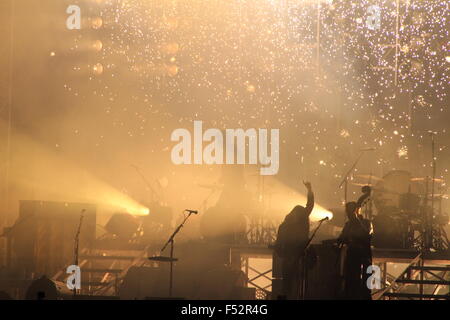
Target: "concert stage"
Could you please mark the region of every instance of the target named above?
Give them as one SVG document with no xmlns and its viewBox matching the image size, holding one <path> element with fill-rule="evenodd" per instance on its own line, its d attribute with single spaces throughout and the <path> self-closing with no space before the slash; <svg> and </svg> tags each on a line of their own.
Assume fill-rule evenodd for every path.
<svg viewBox="0 0 450 320">
<path fill-rule="evenodd" d="M 251 306 L 305 300 L 448 300 L 450 283 L 450 1 L 444 0 L 0 0 L 0 299 L 31 300 L 150 300 L 187 301 L 183 310 L 193 316 L 213 314 L 212 309 L 202 309 L 190 301 L 250 301 L 248 310 L 265 311 Z M 225 312 L 241 309 L 215 306 Z M 338 309 L 315 306 L 316 311 Z"/>
</svg>

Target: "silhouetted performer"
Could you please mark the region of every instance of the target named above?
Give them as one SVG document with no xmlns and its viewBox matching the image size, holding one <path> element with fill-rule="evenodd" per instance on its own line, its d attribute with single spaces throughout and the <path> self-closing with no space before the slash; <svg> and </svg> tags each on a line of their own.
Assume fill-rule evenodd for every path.
<svg viewBox="0 0 450 320">
<path fill-rule="evenodd" d="M 250 192 L 246 189 L 244 173 L 242 166 L 235 166 L 223 165 L 220 181 L 223 186 L 220 196 L 215 206 L 209 209 L 203 214 L 200 228 L 203 236 L 210 241 L 214 241 L 224 243 L 247 243 L 246 226 L 246 221 L 243 213 L 251 212 L 252 207 L 256 207 Z"/>
<path fill-rule="evenodd" d="M 28 300 L 56 300 L 58 296 L 58 292 L 55 283 L 44 275 L 40 278 L 33 281 L 30 285 L 26 292 L 25 299 Z"/>
<path fill-rule="evenodd" d="M 303 182 L 308 191 L 306 207 L 298 205 L 294 207 L 290 213 L 285 218 L 283 222 L 279 227 L 275 247 L 275 251 L 278 256 L 282 258 L 283 287 L 282 288 L 285 299 L 298 299 L 299 288 L 303 274 L 302 260 L 303 251 L 308 241 L 309 235 L 309 218 L 314 206 L 314 196 L 310 182 Z"/>
<path fill-rule="evenodd" d="M 357 202 L 357 207 L 361 209 L 359 209 L 361 214 L 366 218 L 370 220 L 372 219 L 372 209 L 371 194 L 371 190 L 370 186 L 363 186 L 361 189 L 362 193 L 363 193 L 360 197 Z"/>
<path fill-rule="evenodd" d="M 340 254 L 344 254 L 343 273 L 343 291 L 345 299 L 371 299 L 371 292 L 367 285 L 367 279 L 371 275 L 367 274 L 367 269 L 372 263 L 371 243 L 372 227 L 371 222 L 361 216 L 358 212 L 359 208 L 357 202 L 350 202 L 346 204 L 346 212 L 348 219 L 338 240 L 339 245 L 344 245 L 344 249 Z"/>
</svg>

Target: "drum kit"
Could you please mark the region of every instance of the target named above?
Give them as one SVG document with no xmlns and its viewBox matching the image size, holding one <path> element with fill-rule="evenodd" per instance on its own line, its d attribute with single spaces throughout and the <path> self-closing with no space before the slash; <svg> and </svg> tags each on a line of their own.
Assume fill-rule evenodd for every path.
<svg viewBox="0 0 450 320">
<path fill-rule="evenodd" d="M 273 242 L 276 236 L 277 229 L 272 219 L 266 214 L 260 202 L 256 198 L 253 193 L 245 190 L 239 191 L 247 201 L 238 200 L 235 194 L 225 191 L 226 187 L 224 184 L 197 184 L 198 187 L 211 190 L 210 194 L 204 202 L 200 225 L 200 231 L 204 239 L 213 240 L 238 244 L 264 244 Z M 214 206 L 206 206 L 210 199 L 215 192 L 220 193 L 219 199 Z"/>
<path fill-rule="evenodd" d="M 372 183 L 354 183 L 354 185 L 363 186 L 368 185 L 372 187 L 372 202 L 375 208 L 376 212 L 372 219 L 374 228 L 373 242 L 374 246 L 379 248 L 414 249 L 432 248 L 436 250 L 448 250 L 448 240 L 444 228 L 449 223 L 449 218 L 442 210 L 442 201 L 447 198 L 445 182 L 441 179 L 433 179 L 429 177 L 414 177 L 407 171 L 396 170 L 388 172 L 382 179 L 372 175 L 362 175 L 356 176 Z M 372 218 L 372 211 L 368 217 Z"/>
</svg>

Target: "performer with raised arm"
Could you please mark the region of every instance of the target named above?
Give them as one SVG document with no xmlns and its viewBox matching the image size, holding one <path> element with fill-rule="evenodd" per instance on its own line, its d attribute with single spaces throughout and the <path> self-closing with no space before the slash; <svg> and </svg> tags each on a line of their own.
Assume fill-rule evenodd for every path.
<svg viewBox="0 0 450 320">
<path fill-rule="evenodd" d="M 372 207 L 371 192 L 372 190 L 370 186 L 363 186 L 361 190 L 363 194 L 360 196 L 357 202 L 357 206 L 359 209 L 359 213 L 365 218 L 369 220 L 372 220 Z"/>
<path fill-rule="evenodd" d="M 297 299 L 298 287 L 301 283 L 302 275 L 303 251 L 308 241 L 309 235 L 309 218 L 314 206 L 314 195 L 310 182 L 303 182 L 308 191 L 306 207 L 298 205 L 293 208 L 279 227 L 275 247 L 275 252 L 282 260 L 283 286 L 283 294 L 286 299 Z"/>
<path fill-rule="evenodd" d="M 348 202 L 345 208 L 348 219 L 338 239 L 338 244 L 342 247 L 341 254 L 343 265 L 342 271 L 343 281 L 343 287 L 344 299 L 358 299 L 371 300 L 371 292 L 367 285 L 367 280 L 369 276 L 366 269 L 372 264 L 371 237 L 373 232 L 371 222 L 358 213 L 360 204 L 356 202 Z"/>
</svg>

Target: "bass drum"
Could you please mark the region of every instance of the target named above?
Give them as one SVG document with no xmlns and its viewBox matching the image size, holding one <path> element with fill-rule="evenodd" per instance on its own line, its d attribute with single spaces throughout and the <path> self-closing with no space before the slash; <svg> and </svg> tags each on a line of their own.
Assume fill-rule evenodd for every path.
<svg viewBox="0 0 450 320">
<path fill-rule="evenodd" d="M 377 215 L 373 220 L 373 224 L 374 232 L 372 242 L 375 248 L 403 249 L 411 248 L 413 239 L 413 235 L 411 225 L 404 219 L 400 219 L 391 217 L 387 215 Z"/>
<path fill-rule="evenodd" d="M 213 240 L 226 243 L 246 243 L 247 219 L 243 213 L 236 213 L 217 206 L 207 209 L 201 218 L 200 230 L 203 237 L 207 240 Z"/>
</svg>

